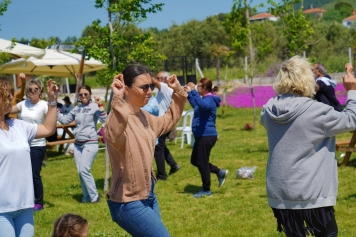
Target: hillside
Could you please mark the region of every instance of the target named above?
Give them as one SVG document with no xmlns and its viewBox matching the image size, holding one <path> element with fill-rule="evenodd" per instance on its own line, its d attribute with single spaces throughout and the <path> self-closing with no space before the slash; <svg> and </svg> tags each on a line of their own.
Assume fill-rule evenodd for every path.
<svg viewBox="0 0 356 237">
<path fill-rule="evenodd" d="M 356 0 L 305 0 L 304 3 L 304 9 L 316 8 L 321 8 L 327 10 L 334 9 L 334 5 L 339 2 L 347 2 L 351 4 L 352 4 L 353 7 L 356 8 Z"/>
</svg>

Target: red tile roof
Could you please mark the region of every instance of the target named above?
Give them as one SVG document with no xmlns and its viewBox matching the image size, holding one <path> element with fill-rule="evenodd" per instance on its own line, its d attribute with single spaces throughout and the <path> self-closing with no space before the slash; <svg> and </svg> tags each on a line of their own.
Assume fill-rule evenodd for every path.
<svg viewBox="0 0 356 237">
<path fill-rule="evenodd" d="M 346 21 L 356 21 L 356 15 L 353 15 L 349 17 L 342 20 L 343 22 Z"/>
<path fill-rule="evenodd" d="M 326 10 L 319 8 L 312 8 L 310 9 L 304 10 L 303 12 L 304 14 L 317 13 L 322 13 L 326 12 Z"/>
<path fill-rule="evenodd" d="M 272 17 L 276 17 L 275 16 L 269 13 L 260 13 L 255 15 L 251 17 L 250 16 L 250 20 L 265 19 Z"/>
</svg>

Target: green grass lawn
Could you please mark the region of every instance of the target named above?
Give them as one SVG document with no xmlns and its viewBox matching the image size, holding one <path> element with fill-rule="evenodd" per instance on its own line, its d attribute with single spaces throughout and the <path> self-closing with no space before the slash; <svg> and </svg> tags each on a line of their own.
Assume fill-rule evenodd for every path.
<svg viewBox="0 0 356 237">
<path fill-rule="evenodd" d="M 211 162 L 221 168 L 228 169 L 229 174 L 223 187 L 219 188 L 216 176 L 212 174 L 212 188 L 213 196 L 209 198 L 195 199 L 191 196 L 201 188 L 201 180 L 198 170 L 190 164 L 190 156 L 192 149 L 189 145 L 185 145 L 184 149 L 180 149 L 180 143 L 171 143 L 167 146 L 182 169 L 164 181 L 158 182 L 156 191 L 160 205 L 162 220 L 173 237 L 200 236 L 211 237 L 215 236 L 278 237 L 285 236 L 276 231 L 276 222 L 271 210 L 267 203 L 265 184 L 265 169 L 268 153 L 266 132 L 264 128 L 258 124 L 256 130 L 246 131 L 242 129 L 247 122 L 253 124 L 253 109 L 244 109 L 226 108 L 223 119 L 221 107 L 218 111 L 217 126 L 220 137 L 211 153 Z M 50 237 L 55 219 L 64 213 L 71 212 L 82 215 L 89 221 L 89 232 L 91 237 L 130 236 L 111 220 L 103 189 L 105 170 L 105 154 L 103 150 L 99 152 L 94 163 L 92 170 L 102 201 L 97 204 L 80 204 L 82 196 L 74 161 L 72 156 L 57 155 L 55 152 L 49 151 L 47 166 L 42 171 L 45 195 L 45 209 L 35 214 L 35 237 Z M 356 191 L 355 187 L 356 179 L 356 160 L 352 155 L 349 166 L 339 169 L 339 196 L 335 207 L 340 237 L 356 236 L 356 226 L 353 221 L 356 211 Z M 257 166 L 254 179 L 236 179 L 235 174 L 237 169 L 244 166 Z M 340 138 L 351 138 L 351 133 L 340 135 Z M 256 112 L 259 116 L 260 109 Z M 336 153 L 338 158 L 340 153 Z M 169 167 L 166 168 L 169 173 Z"/>
</svg>

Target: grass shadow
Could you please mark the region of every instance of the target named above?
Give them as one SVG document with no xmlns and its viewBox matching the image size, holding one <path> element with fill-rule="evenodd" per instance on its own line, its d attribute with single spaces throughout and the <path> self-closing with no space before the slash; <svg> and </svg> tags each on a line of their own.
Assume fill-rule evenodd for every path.
<svg viewBox="0 0 356 237">
<path fill-rule="evenodd" d="M 96 179 L 95 181 L 97 189 L 100 189 L 102 192 L 104 188 L 104 179 Z"/>
<path fill-rule="evenodd" d="M 347 164 L 347 166 L 352 167 L 356 167 L 356 159 L 352 159 L 352 157 L 351 157 Z M 338 162 L 338 166 L 340 167 L 343 160 L 341 160 L 339 164 Z"/>
<path fill-rule="evenodd" d="M 349 195 L 346 197 L 341 199 L 346 201 L 355 200 L 356 198 L 356 194 L 351 194 L 353 195 Z"/>
<path fill-rule="evenodd" d="M 216 117 L 218 118 L 225 119 L 230 117 L 234 117 L 237 115 L 233 114 L 228 114 L 220 115 L 222 114 L 217 114 Z"/>
<path fill-rule="evenodd" d="M 78 192 L 77 194 L 73 194 L 72 197 L 73 199 L 79 203 L 82 203 L 83 194 L 81 193 L 79 194 Z"/>
<path fill-rule="evenodd" d="M 194 194 L 200 191 L 201 190 L 201 186 L 193 185 L 189 184 L 185 186 L 184 189 L 184 193 L 189 193 Z"/>
<path fill-rule="evenodd" d="M 102 191 L 103 193 L 104 185 L 104 179 L 96 179 L 95 182 L 97 189 Z M 80 203 L 82 202 L 82 199 L 83 195 L 81 191 L 80 192 L 80 193 L 73 194 L 72 197 L 72 198 Z M 81 190 L 79 182 L 77 185 L 71 186 L 71 188 L 79 188 Z"/>
</svg>

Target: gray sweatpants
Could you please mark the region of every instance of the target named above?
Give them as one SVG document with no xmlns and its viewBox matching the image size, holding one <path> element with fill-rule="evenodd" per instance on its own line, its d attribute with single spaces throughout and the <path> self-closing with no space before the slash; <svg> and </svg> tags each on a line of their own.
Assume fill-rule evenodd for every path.
<svg viewBox="0 0 356 237">
<path fill-rule="evenodd" d="M 96 186 L 95 181 L 91 173 L 91 167 L 94 160 L 98 151 L 98 144 L 85 144 L 80 146 L 75 144 L 74 149 L 74 157 L 78 173 L 83 194 L 82 202 L 92 202 L 97 200 L 98 194 Z"/>
</svg>

